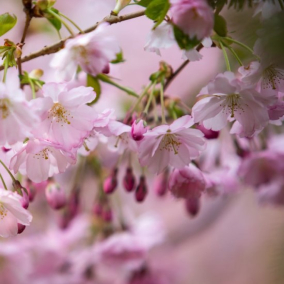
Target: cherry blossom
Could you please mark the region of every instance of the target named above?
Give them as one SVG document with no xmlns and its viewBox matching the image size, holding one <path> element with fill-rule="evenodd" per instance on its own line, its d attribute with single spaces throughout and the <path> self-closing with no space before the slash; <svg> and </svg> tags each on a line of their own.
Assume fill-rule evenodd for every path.
<svg viewBox="0 0 284 284">
<path fill-rule="evenodd" d="M 144 138 L 140 143 L 138 151 L 140 164 L 148 167 L 148 169 L 156 173 L 159 173 L 168 166 L 172 166 L 175 168 L 181 168 L 189 164 L 192 159 L 197 158 L 202 150 L 204 149 L 205 143 L 202 132 L 196 129 L 189 129 L 194 123 L 192 117 L 187 115 L 176 120 L 170 125 L 162 125 L 156 127 L 144 134 Z"/>
<path fill-rule="evenodd" d="M 243 137 L 251 137 L 258 131 L 262 130 L 269 120 L 268 114 L 266 106 L 262 102 L 262 98 L 256 90 L 247 88 L 230 72 L 225 72 L 224 74 L 220 74 L 202 91 L 209 95 L 208 96 L 199 100 L 193 107 L 193 115 L 195 123 L 202 122 L 205 128 L 215 130 L 213 131 L 218 131 L 225 127 L 228 121 L 232 121 L 236 120 L 242 127 L 239 134 Z"/>
<path fill-rule="evenodd" d="M 214 21 L 214 16 L 212 8 L 207 4 L 207 1 L 203 0 L 171 0 L 171 9 L 172 19 L 175 24 L 185 33 L 191 38 L 197 38 L 199 41 L 210 35 L 213 29 Z"/>
<path fill-rule="evenodd" d="M 31 131 L 33 127 L 35 127 L 39 119 L 33 110 L 31 104 L 25 99 L 25 94 L 19 87 L 17 75 L 13 71 L 8 73 L 6 83 L 0 82 L 0 143 L 3 145 L 9 144 L 12 145 L 20 141 L 22 141 L 26 138 L 31 136 Z"/>
<path fill-rule="evenodd" d="M 22 198 L 19 194 L 0 188 L 0 237 L 7 237 L 16 235 L 18 232 L 18 223 L 19 223 L 25 226 L 29 226 L 32 220 L 32 215 L 25 209 L 23 207 L 21 203 L 21 198 Z"/>
<path fill-rule="evenodd" d="M 82 145 L 84 139 L 92 129 L 97 115 L 93 109 L 85 104 L 95 99 L 95 95 L 91 87 L 82 87 L 84 86 L 70 89 L 68 84 L 49 83 L 44 85 L 42 89 L 44 98 L 39 98 L 34 100 L 33 104 L 39 111 L 42 120 L 38 127 L 33 132 L 35 137 L 47 140 L 62 145 L 63 148 L 69 149 L 76 148 Z"/>
<path fill-rule="evenodd" d="M 60 51 L 55 55 L 50 64 L 52 67 L 58 70 L 60 75 L 65 79 L 69 80 L 73 78 L 79 65 L 86 73 L 90 74 L 95 77 L 98 73 L 102 73 L 109 63 L 116 58 L 116 54 L 120 52 L 120 49 L 115 39 L 106 35 L 107 24 L 102 24 L 94 31 L 86 34 L 82 34 L 66 41 L 65 48 Z"/>
<path fill-rule="evenodd" d="M 36 140 L 29 140 L 15 156 L 11 160 L 10 167 L 16 174 L 19 170 L 23 174 L 27 176 L 31 181 L 38 183 L 46 180 L 55 174 L 63 172 L 72 164 L 75 164 L 76 160 L 75 153 L 69 151 L 67 152 L 61 145 L 57 144 L 47 141 L 40 140 L 34 139 Z"/>
</svg>

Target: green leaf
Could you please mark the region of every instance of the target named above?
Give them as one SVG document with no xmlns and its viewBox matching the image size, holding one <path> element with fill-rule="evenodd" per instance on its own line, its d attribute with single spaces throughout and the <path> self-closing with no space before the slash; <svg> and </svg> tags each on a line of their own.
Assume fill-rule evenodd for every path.
<svg viewBox="0 0 284 284">
<path fill-rule="evenodd" d="M 49 22 L 54 26 L 57 31 L 61 31 L 59 30 L 61 29 L 62 25 L 61 21 L 53 16 L 52 14 L 48 13 L 48 11 L 49 10 L 45 11 L 44 15 Z M 58 10 L 54 8 L 50 8 L 54 13 L 59 14 L 59 11 Z"/>
<path fill-rule="evenodd" d="M 116 64 L 121 63 L 126 61 L 124 60 L 123 56 L 123 52 L 122 51 L 116 54 L 116 59 L 113 60 L 109 63 Z"/>
<path fill-rule="evenodd" d="M 178 44 L 181 49 L 188 50 L 193 49 L 196 45 L 200 43 L 200 39 L 199 41 L 196 37 L 192 38 L 189 38 L 189 36 L 183 32 L 180 28 L 175 25 L 173 25 L 174 35 L 176 40 Z"/>
<path fill-rule="evenodd" d="M 101 94 L 101 87 L 98 79 L 89 74 L 87 74 L 87 87 L 92 87 L 96 93 L 96 97 L 92 102 L 88 103 L 88 105 L 92 105 L 96 103 L 99 99 Z"/>
<path fill-rule="evenodd" d="M 14 27 L 17 22 L 17 18 L 14 14 L 13 16 L 8 13 L 6 13 L 1 15 L 0 16 L 0 36 L 4 35 L 6 33 Z"/>
<path fill-rule="evenodd" d="M 135 1 L 136 3 L 137 4 L 144 7 L 146 7 L 154 0 L 142 0 L 140 1 Z"/>
<path fill-rule="evenodd" d="M 226 21 L 222 16 L 218 15 L 215 14 L 214 26 L 214 30 L 218 35 L 222 37 L 226 37 L 227 35 L 227 25 Z"/>
<path fill-rule="evenodd" d="M 162 23 L 170 7 L 170 5 L 169 0 L 152 0 L 152 1 L 147 7 L 146 12 L 145 10 L 145 15 L 149 18 L 155 21 L 156 21 L 156 23 L 154 27 L 155 28 Z"/>
</svg>

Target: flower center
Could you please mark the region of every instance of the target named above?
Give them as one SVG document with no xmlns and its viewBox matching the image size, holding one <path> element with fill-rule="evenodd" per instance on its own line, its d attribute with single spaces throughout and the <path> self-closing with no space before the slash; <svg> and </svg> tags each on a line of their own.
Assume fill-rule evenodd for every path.
<svg viewBox="0 0 284 284">
<path fill-rule="evenodd" d="M 42 158 L 46 160 L 49 158 L 49 154 L 47 154 L 51 151 L 47 148 L 44 148 L 44 149 L 34 155 L 33 157 L 38 159 Z"/>
<path fill-rule="evenodd" d="M 262 83 L 262 88 L 265 89 L 269 89 L 271 88 L 275 90 L 278 83 L 279 85 L 283 79 L 284 81 L 284 71 L 281 70 L 277 68 L 273 65 L 271 65 L 263 71 L 263 77 L 264 79 Z"/>
<path fill-rule="evenodd" d="M 10 111 L 9 113 L 9 107 L 10 103 L 9 99 L 5 98 L 6 99 L 0 99 L 0 110 L 2 114 L 2 119 L 6 119 L 9 115 Z"/>
<path fill-rule="evenodd" d="M 3 220 L 7 215 L 8 211 L 4 206 L 4 205 L 0 203 L 0 219 Z"/>
<path fill-rule="evenodd" d="M 56 123 L 61 123 L 61 125 L 62 127 L 64 123 L 69 124 L 71 123 L 68 118 L 71 116 L 71 118 L 73 118 L 70 113 L 70 112 L 65 109 L 60 103 L 55 103 L 51 109 L 50 108 L 48 118 L 55 118 L 55 120 L 54 121 L 58 122 Z"/>
<path fill-rule="evenodd" d="M 227 107 L 229 110 L 231 114 L 231 117 L 234 117 L 234 113 L 237 109 L 241 109 L 241 107 L 239 103 L 240 95 L 238 94 L 230 94 L 226 96 L 225 104 L 224 102 L 223 107 Z"/>
<path fill-rule="evenodd" d="M 167 152 L 174 151 L 174 154 L 178 154 L 178 151 L 181 144 L 182 144 L 177 138 L 174 134 L 165 134 L 160 144 L 159 148 L 161 151 L 164 150 L 169 151 Z"/>
</svg>

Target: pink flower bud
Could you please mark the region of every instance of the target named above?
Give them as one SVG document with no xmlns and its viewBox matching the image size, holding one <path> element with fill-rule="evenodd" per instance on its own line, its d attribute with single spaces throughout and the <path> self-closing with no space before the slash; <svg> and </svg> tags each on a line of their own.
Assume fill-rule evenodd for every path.
<svg viewBox="0 0 284 284">
<path fill-rule="evenodd" d="M 111 222 L 113 217 L 112 212 L 113 211 L 109 208 L 105 208 L 102 213 L 102 219 L 106 222 Z"/>
<path fill-rule="evenodd" d="M 104 192 L 108 194 L 113 193 L 116 188 L 118 183 L 117 180 L 117 174 L 118 170 L 117 169 L 113 169 L 113 170 L 110 176 L 105 179 L 103 186 Z"/>
<path fill-rule="evenodd" d="M 193 165 L 191 163 L 190 165 L 181 169 L 175 169 L 171 174 L 169 180 L 169 189 L 174 196 L 178 198 L 183 198 L 187 199 L 188 198 L 198 197 L 202 194 L 200 193 L 205 190 L 206 184 L 204 177 L 201 171 Z"/>
<path fill-rule="evenodd" d="M 207 129 L 202 125 L 204 124 L 199 124 L 201 125 L 197 125 L 196 128 L 200 130 L 204 135 L 205 138 L 208 139 L 217 139 L 219 136 L 219 131 L 215 131 L 208 129 Z"/>
<path fill-rule="evenodd" d="M 25 230 L 26 226 L 22 224 L 18 223 L 17 226 L 18 224 L 18 234 L 20 234 Z"/>
<path fill-rule="evenodd" d="M 123 183 L 124 187 L 127 192 L 131 192 L 135 187 L 136 182 L 135 180 L 135 176 L 133 175 L 132 168 L 128 167 L 126 171 L 125 175 L 123 179 Z"/>
<path fill-rule="evenodd" d="M 31 202 L 34 200 L 36 193 L 37 192 L 35 186 L 31 183 L 33 182 L 30 182 L 28 183 L 26 188 L 28 192 L 29 200 Z"/>
<path fill-rule="evenodd" d="M 193 217 L 197 215 L 200 209 L 200 198 L 198 197 L 196 198 L 188 198 L 185 203 L 187 212 L 192 216 L 193 216 Z"/>
<path fill-rule="evenodd" d="M 107 74 L 109 74 L 110 70 L 110 66 L 109 63 L 103 68 L 102 73 Z"/>
<path fill-rule="evenodd" d="M 23 208 L 27 209 L 29 206 L 29 199 L 27 190 L 23 187 L 19 181 L 15 181 L 14 183 L 13 181 L 13 187 L 16 192 L 21 196 L 21 201 L 20 199 Z"/>
<path fill-rule="evenodd" d="M 136 141 L 139 141 L 143 139 L 144 137 L 144 135 L 147 131 L 147 125 L 145 121 L 141 119 L 139 120 L 137 120 L 132 123 L 131 134 L 132 138 Z"/>
<path fill-rule="evenodd" d="M 146 196 L 148 191 L 147 192 L 147 187 L 146 183 L 145 176 L 141 176 L 140 179 L 139 183 L 136 189 L 135 196 L 137 202 L 143 202 Z"/>
<path fill-rule="evenodd" d="M 154 184 L 154 190 L 158 196 L 163 196 L 167 193 L 168 185 L 168 181 L 169 177 L 168 170 L 165 171 L 156 177 Z"/>
<path fill-rule="evenodd" d="M 54 210 L 60 209 L 66 205 L 66 196 L 65 192 L 60 186 L 60 185 L 54 182 L 50 182 L 46 188 L 45 193 L 47 201 L 51 208 L 56 209 Z"/>
<path fill-rule="evenodd" d="M 95 203 L 93 207 L 93 213 L 97 216 L 102 216 L 103 212 L 103 205 L 99 203 Z"/>
</svg>

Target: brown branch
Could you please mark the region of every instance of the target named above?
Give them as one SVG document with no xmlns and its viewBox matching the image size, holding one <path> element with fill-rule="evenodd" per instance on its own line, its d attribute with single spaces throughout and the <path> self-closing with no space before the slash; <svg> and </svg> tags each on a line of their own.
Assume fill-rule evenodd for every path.
<svg viewBox="0 0 284 284">
<path fill-rule="evenodd" d="M 113 24 L 125 21 L 131 19 L 139 17 L 144 15 L 145 13 L 144 11 L 140 11 L 138 12 L 137 12 L 121 16 L 115 16 L 111 15 L 107 17 L 106 17 L 100 22 L 98 22 L 93 26 L 85 30 L 84 29 L 84 33 L 88 33 L 96 29 L 101 23 L 106 22 L 110 24 Z M 21 57 L 21 62 L 23 63 L 42 56 L 55 53 L 65 46 L 64 45 L 64 44 L 67 39 L 72 38 L 70 37 L 67 38 L 53 45 L 45 47 L 43 49 L 29 55 L 22 58 Z M 0 71 L 4 69 L 4 65 L 0 66 Z"/>
<path fill-rule="evenodd" d="M 22 36 L 20 43 L 20 47 L 22 47 L 24 45 L 26 36 L 27 35 L 27 31 L 30 24 L 31 20 L 33 16 L 32 15 L 32 1 L 30 0 L 22 0 L 22 1 L 24 7 L 24 11 L 26 15 L 26 19 L 24 28 Z M 17 61 L 17 63 L 19 75 L 20 77 L 22 74 L 22 69 L 21 62 L 22 64 L 21 58 L 18 58 Z"/>
<path fill-rule="evenodd" d="M 164 91 L 168 88 L 171 83 L 177 76 L 187 65 L 190 61 L 191 60 L 187 60 L 183 62 L 180 66 L 167 80 L 165 84 Z M 196 49 L 198 51 L 200 51 L 203 47 L 203 45 L 201 44 L 199 44 Z"/>
</svg>

